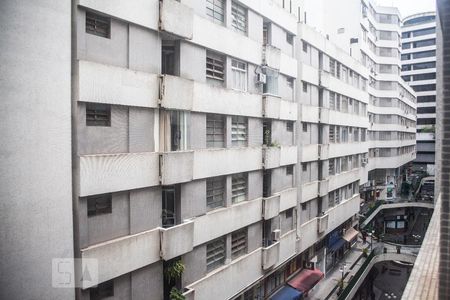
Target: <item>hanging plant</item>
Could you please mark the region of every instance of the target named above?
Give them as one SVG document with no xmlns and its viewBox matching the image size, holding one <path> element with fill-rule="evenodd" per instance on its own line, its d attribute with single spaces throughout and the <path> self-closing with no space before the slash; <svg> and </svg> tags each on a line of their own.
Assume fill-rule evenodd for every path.
<svg viewBox="0 0 450 300">
<path fill-rule="evenodd" d="M 182 260 L 178 260 L 174 262 L 166 269 L 165 274 L 165 275 L 169 282 L 175 281 L 176 279 L 181 278 L 183 271 L 184 273 L 185 268 L 184 264 L 180 261 Z"/>
<path fill-rule="evenodd" d="M 175 287 L 173 287 L 170 292 L 170 294 L 169 296 L 171 300 L 185 300 L 185 297 L 180 290 Z"/>
</svg>

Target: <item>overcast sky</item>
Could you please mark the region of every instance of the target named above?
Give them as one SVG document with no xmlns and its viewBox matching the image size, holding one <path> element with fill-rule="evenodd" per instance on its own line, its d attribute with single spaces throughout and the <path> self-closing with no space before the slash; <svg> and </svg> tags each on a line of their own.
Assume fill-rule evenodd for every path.
<svg viewBox="0 0 450 300">
<path fill-rule="evenodd" d="M 435 0 L 375 0 L 379 5 L 386 6 L 394 6 L 399 8 L 402 18 L 406 17 L 410 15 L 422 12 L 435 11 Z"/>
</svg>

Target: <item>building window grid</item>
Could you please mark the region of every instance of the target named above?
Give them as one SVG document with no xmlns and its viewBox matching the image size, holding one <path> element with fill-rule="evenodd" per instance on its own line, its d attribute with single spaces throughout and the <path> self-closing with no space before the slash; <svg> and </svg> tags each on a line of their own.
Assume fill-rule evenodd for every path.
<svg viewBox="0 0 450 300">
<path fill-rule="evenodd" d="M 233 204 L 248 200 L 247 199 L 247 175 L 246 173 L 242 173 L 240 174 L 236 174 L 232 176 L 232 202 Z"/>
<path fill-rule="evenodd" d="M 225 145 L 225 117 L 221 115 L 212 115 L 208 114 L 206 120 L 206 132 L 207 138 L 206 142 L 207 148 L 223 148 Z"/>
<path fill-rule="evenodd" d="M 215 178 L 207 179 L 206 183 L 207 191 L 207 204 L 208 208 L 213 209 L 219 207 L 223 207 L 225 203 L 225 193 L 226 181 L 224 177 L 217 177 Z"/>
<path fill-rule="evenodd" d="M 247 253 L 247 228 L 245 228 L 238 231 L 232 233 L 231 258 L 234 259 Z"/>
<path fill-rule="evenodd" d="M 209 19 L 216 23 L 220 24 L 224 24 L 225 20 L 225 0 L 206 0 L 206 14 Z"/>
<path fill-rule="evenodd" d="M 86 33 L 92 34 L 95 35 L 106 38 L 110 38 L 111 36 L 111 22 L 110 18 L 104 17 L 90 12 L 86 12 Z"/>
<path fill-rule="evenodd" d="M 110 127 L 111 125 L 111 106 L 109 105 L 93 103 L 87 103 L 86 106 L 86 126 L 95 126 Z"/>
<path fill-rule="evenodd" d="M 206 247 L 207 248 L 206 252 L 207 252 L 206 256 L 207 270 L 209 272 L 222 265 L 225 263 L 226 251 L 226 237 L 222 237 L 208 243 Z"/>
<path fill-rule="evenodd" d="M 87 213 L 88 217 L 98 216 L 99 215 L 112 213 L 112 195 L 110 194 L 102 194 L 104 195 L 99 195 L 91 196 L 87 197 Z"/>
<path fill-rule="evenodd" d="M 248 121 L 246 117 L 238 116 L 233 116 L 232 119 L 232 124 L 231 128 L 232 134 L 232 145 L 235 146 L 246 146 L 248 138 L 247 134 L 248 126 L 247 127 Z"/>
<path fill-rule="evenodd" d="M 206 77 L 209 78 L 216 80 L 224 81 L 225 76 L 224 67 L 224 58 L 220 57 L 215 57 L 207 56 L 206 59 Z"/>
<path fill-rule="evenodd" d="M 243 6 L 234 1 L 232 1 L 232 11 L 231 9 L 232 15 L 232 27 L 237 31 L 243 33 L 244 35 L 247 34 L 247 9 Z"/>
<path fill-rule="evenodd" d="M 242 91 L 247 91 L 247 64 L 243 62 L 234 59 L 233 58 L 231 67 L 232 79 L 232 85 L 233 89 L 236 89 Z"/>
</svg>

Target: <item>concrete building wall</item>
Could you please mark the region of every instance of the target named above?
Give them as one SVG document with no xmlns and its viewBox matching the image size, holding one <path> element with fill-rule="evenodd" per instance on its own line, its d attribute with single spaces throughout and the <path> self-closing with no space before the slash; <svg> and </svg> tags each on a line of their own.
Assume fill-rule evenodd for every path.
<svg viewBox="0 0 450 300">
<path fill-rule="evenodd" d="M 0 197 L 2 201 L 0 208 L 0 222 L 1 234 L 0 253 L 2 257 L 0 264 L 1 273 L 0 278 L 0 299 L 74 299 L 74 289 L 52 288 L 52 258 L 73 258 L 71 147 L 71 58 L 70 37 L 71 1 L 54 1 L 38 0 L 33 2 L 25 1 L 2 1 L 0 5 L 0 22 L 2 30 L 0 34 L 0 60 L 2 67 L 0 71 L 0 92 L 2 100 L 0 132 L 2 139 L 0 150 Z"/>
</svg>

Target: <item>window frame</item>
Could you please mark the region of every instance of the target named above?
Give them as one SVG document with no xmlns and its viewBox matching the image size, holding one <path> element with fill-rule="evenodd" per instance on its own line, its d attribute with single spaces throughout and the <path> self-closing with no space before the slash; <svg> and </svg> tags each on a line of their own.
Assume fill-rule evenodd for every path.
<svg viewBox="0 0 450 300">
<path fill-rule="evenodd" d="M 235 1 L 232 1 L 231 8 L 231 18 L 232 16 L 231 24 L 232 28 L 236 31 L 246 36 L 248 31 L 248 9 L 244 6 L 240 4 Z M 244 25 L 242 28 L 242 23 L 244 23 Z M 241 18 L 241 20 L 238 19 Z"/>
<path fill-rule="evenodd" d="M 242 229 L 238 230 L 231 233 L 231 259 L 235 259 L 248 253 L 248 231 L 247 227 Z"/>
<path fill-rule="evenodd" d="M 248 118 L 243 116 L 232 116 L 231 129 L 231 142 L 233 147 L 246 147 L 248 144 Z"/>
<path fill-rule="evenodd" d="M 111 127 L 111 105 L 107 104 L 97 103 L 86 103 L 85 110 L 86 126 Z"/>
<path fill-rule="evenodd" d="M 111 38 L 111 18 L 94 13 L 90 11 L 86 11 L 85 20 L 85 31 L 86 33 L 109 39 Z M 91 19 L 91 24 L 88 24 Z M 107 28 L 102 28 L 105 27 Z"/>
<path fill-rule="evenodd" d="M 210 52 L 207 52 L 206 59 L 206 78 L 209 79 L 225 82 L 226 66 L 226 59 L 224 56 Z"/>
<path fill-rule="evenodd" d="M 206 119 L 206 148 L 225 148 L 226 136 L 226 119 L 224 115 L 216 114 L 207 114 Z M 216 139 L 221 136 L 221 139 Z M 220 127 L 220 123 L 222 124 Z"/>
<path fill-rule="evenodd" d="M 226 13 L 226 1 L 224 0 L 206 0 L 206 14 L 205 12 L 206 18 L 207 18 L 213 22 L 220 25 L 225 25 Z M 216 14 L 221 17 L 217 18 Z"/>
<path fill-rule="evenodd" d="M 249 200 L 248 199 L 248 174 L 246 173 L 239 173 L 232 175 L 232 176 L 231 196 L 232 204 L 235 204 Z"/>
<path fill-rule="evenodd" d="M 206 266 L 207 272 L 210 272 L 219 267 L 225 264 L 226 255 L 227 251 L 226 246 L 226 235 L 211 241 L 206 244 Z M 212 248 L 213 249 L 208 249 L 208 248 Z"/>
<path fill-rule="evenodd" d="M 206 181 L 206 200 L 207 206 L 209 210 L 213 210 L 221 207 L 225 207 L 226 195 L 226 179 L 223 175 L 218 177 L 208 178 Z M 216 200 L 216 198 L 221 198 L 221 200 Z"/>
<path fill-rule="evenodd" d="M 108 214 L 112 214 L 112 196 L 111 192 L 106 194 L 101 194 L 97 195 L 87 196 L 86 200 L 87 202 L 87 214 L 88 218 L 101 215 Z"/>
<path fill-rule="evenodd" d="M 248 88 L 248 64 L 245 62 L 235 59 L 231 59 L 231 69 L 232 89 L 238 90 L 241 91 L 246 92 Z M 239 75 L 239 84 L 236 84 L 235 79 L 236 75 Z M 244 79 L 243 82 L 241 81 L 243 76 Z"/>
</svg>

